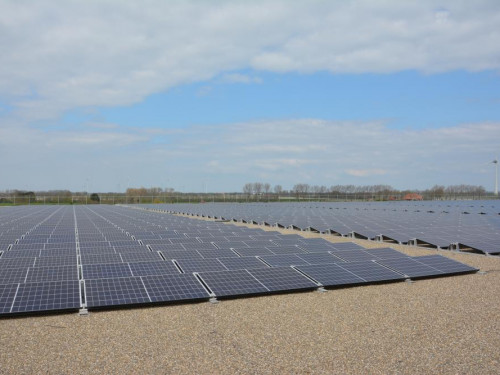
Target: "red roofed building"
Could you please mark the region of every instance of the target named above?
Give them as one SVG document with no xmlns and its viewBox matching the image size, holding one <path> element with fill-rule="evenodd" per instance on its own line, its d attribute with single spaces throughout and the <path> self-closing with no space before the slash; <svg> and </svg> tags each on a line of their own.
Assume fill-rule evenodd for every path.
<svg viewBox="0 0 500 375">
<path fill-rule="evenodd" d="M 423 200 L 423 199 L 422 195 L 415 193 L 409 193 L 405 195 L 403 199 L 405 200 L 412 201 L 419 201 Z"/>
</svg>

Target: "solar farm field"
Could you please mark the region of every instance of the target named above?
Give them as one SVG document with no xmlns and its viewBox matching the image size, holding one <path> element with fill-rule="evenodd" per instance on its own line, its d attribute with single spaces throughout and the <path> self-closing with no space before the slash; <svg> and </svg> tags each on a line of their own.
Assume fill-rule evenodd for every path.
<svg viewBox="0 0 500 375">
<path fill-rule="evenodd" d="M 359 238 L 385 241 L 403 244 L 423 245 L 441 248 L 495 255 L 500 255 L 500 201 L 435 201 L 413 202 L 368 202 L 364 203 L 346 202 L 333 203 L 317 202 L 294 203 L 206 204 L 182 204 L 142 205 L 142 207 L 176 213 L 229 220 L 233 221 L 312 231 Z"/>
<path fill-rule="evenodd" d="M 297 235 L 231 225 L 212 221 L 203 221 L 161 213 L 115 206 L 96 205 L 92 206 L 26 206 L 1 208 L 0 217 L 0 315 L 6 315 L 53 311 L 108 308 L 112 307 L 205 300 L 348 286 L 398 282 L 413 279 L 430 278 L 477 272 L 478 269 L 439 255 L 412 257 L 390 248 L 368 249 L 352 242 L 334 243 L 321 238 L 307 238 Z"/>
</svg>

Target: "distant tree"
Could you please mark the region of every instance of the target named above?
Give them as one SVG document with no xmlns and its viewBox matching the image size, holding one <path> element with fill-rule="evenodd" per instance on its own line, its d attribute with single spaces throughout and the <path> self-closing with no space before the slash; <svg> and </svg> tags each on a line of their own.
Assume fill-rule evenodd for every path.
<svg viewBox="0 0 500 375">
<path fill-rule="evenodd" d="M 100 198 L 98 194 L 96 193 L 92 193 L 90 196 L 90 201 L 96 202 L 100 202 Z"/>
<path fill-rule="evenodd" d="M 253 183 L 253 189 L 254 193 L 258 195 L 262 193 L 263 185 L 261 182 L 257 182 Z"/>
<path fill-rule="evenodd" d="M 263 185 L 263 189 L 265 193 L 265 194 L 269 194 L 269 193 L 271 190 L 271 185 L 268 183 L 264 183 Z"/>
<path fill-rule="evenodd" d="M 274 193 L 279 194 L 281 194 L 283 191 L 283 189 L 281 185 L 275 185 L 273 191 L 274 189 Z"/>
<path fill-rule="evenodd" d="M 253 184 L 251 183 L 246 183 L 243 187 L 243 193 L 246 194 L 251 195 L 253 192 Z"/>
</svg>

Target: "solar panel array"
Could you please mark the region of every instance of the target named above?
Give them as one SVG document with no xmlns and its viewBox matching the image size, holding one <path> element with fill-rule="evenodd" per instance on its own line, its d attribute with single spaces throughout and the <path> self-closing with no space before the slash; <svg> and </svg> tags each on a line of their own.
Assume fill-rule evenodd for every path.
<svg viewBox="0 0 500 375">
<path fill-rule="evenodd" d="M 250 203 L 246 204 L 222 203 L 137 205 L 141 207 L 168 212 L 236 221 L 303 230 L 309 230 L 346 236 L 437 247 L 465 251 L 472 251 L 492 255 L 500 255 L 500 200 L 490 201 L 451 201 L 395 202 L 340 202 Z"/>
<path fill-rule="evenodd" d="M 409 257 L 391 248 L 367 249 L 353 243 L 332 243 L 321 238 L 307 239 L 297 235 L 285 235 L 275 232 L 197 220 L 165 214 L 115 206 L 96 205 L 86 206 L 7 207 L 0 209 L 0 315 L 49 311 L 107 308 L 116 306 L 187 301 L 314 289 L 323 286 L 329 287 L 397 281 L 412 278 L 430 277 L 475 272 L 474 268 L 441 256 Z"/>
</svg>

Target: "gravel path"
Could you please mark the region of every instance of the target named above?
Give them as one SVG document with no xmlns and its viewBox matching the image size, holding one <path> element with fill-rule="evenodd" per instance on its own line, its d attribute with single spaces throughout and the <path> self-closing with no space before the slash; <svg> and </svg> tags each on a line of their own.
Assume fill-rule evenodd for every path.
<svg viewBox="0 0 500 375">
<path fill-rule="evenodd" d="M 85 317 L 73 314 L 0 319 L 0 374 L 87 374 L 91 373 L 150 374 L 301 374 L 363 373 L 380 374 L 499 374 L 500 363 L 500 258 L 461 254 L 439 251 L 444 255 L 487 271 L 485 275 L 476 274 L 444 278 L 330 290 L 326 293 L 308 292 L 229 300 L 217 304 L 201 303 L 94 312 Z M 404 246 L 391 246 L 411 255 L 436 254 L 435 250 L 414 249 Z M 355 241 L 367 247 L 384 247 L 388 245 L 366 241 Z M 347 241 L 341 238 L 328 237 L 335 241 Z M 306 236 L 316 237 L 321 235 L 302 233 Z"/>
</svg>

